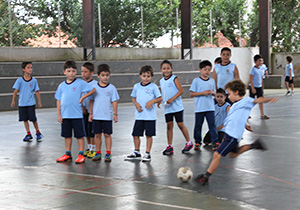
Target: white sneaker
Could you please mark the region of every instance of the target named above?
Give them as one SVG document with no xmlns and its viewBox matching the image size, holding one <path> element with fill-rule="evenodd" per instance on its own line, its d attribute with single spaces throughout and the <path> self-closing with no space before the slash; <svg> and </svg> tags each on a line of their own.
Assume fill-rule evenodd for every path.
<svg viewBox="0 0 300 210">
<path fill-rule="evenodd" d="M 151 155 L 147 153 L 143 156 L 142 161 L 143 162 L 150 162 L 151 160 Z"/>
<path fill-rule="evenodd" d="M 141 154 L 135 151 L 134 152 L 124 157 L 126 158 L 123 160 L 141 160 Z"/>
<path fill-rule="evenodd" d="M 290 93 L 290 91 L 288 90 L 285 95 L 288 96 Z"/>
</svg>

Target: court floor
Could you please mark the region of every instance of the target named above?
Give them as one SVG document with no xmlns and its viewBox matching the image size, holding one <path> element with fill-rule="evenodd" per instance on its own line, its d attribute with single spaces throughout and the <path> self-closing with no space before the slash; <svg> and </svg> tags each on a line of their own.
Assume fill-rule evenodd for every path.
<svg viewBox="0 0 300 210">
<path fill-rule="evenodd" d="M 141 209 L 145 210 L 168 209 L 206 210 L 225 209 L 237 210 L 242 209 L 300 209 L 300 157 L 299 153 L 300 115 L 300 89 L 296 89 L 296 94 L 292 96 L 284 96 L 286 90 L 266 90 L 266 96 L 279 96 L 279 101 L 274 104 L 265 104 L 265 111 L 272 119 L 261 121 L 258 106 L 253 109 L 249 123 L 254 129 L 253 133 L 245 131 L 241 144 L 247 144 L 260 137 L 268 145 L 268 151 L 250 151 L 235 159 L 223 158 L 217 171 L 211 178 L 209 186 L 201 186 L 193 181 L 186 183 L 181 183 L 176 176 L 177 169 L 182 166 L 189 166 L 195 174 L 205 172 L 211 159 L 213 153 L 210 147 L 202 147 L 200 152 L 192 150 L 189 154 L 181 154 L 181 150 L 184 146 L 184 139 L 180 131 L 175 124 L 174 131 L 174 146 L 175 152 L 173 156 L 165 156 L 161 154 L 167 145 L 166 136 L 166 126 L 164 120 L 163 109 L 157 110 L 157 135 L 154 139 L 152 151 L 152 161 L 148 163 L 124 161 L 124 155 L 133 152 L 133 144 L 131 133 L 134 120 L 134 106 L 130 103 L 119 104 L 119 122 L 114 124 L 112 163 L 94 162 L 89 159 L 83 164 L 77 166 L 74 162 L 62 163 L 56 163 L 56 159 L 64 153 L 64 140 L 60 136 L 60 125 L 56 119 L 56 109 L 48 108 L 36 110 L 40 129 L 44 136 L 44 141 L 40 143 L 35 142 L 27 143 L 22 142 L 25 133 L 23 124 L 18 122 L 18 111 L 0 112 L 1 139 L 0 182 L 0 209 L 119 209 L 130 210 Z M 194 121 L 194 105 L 192 99 L 184 99 L 185 113 L 185 123 L 192 139 Z M 74 139 L 72 151 L 74 157 L 78 151 L 77 143 Z M 141 150 L 145 151 L 145 139 L 142 139 Z M 206 121 L 203 128 L 204 134 L 207 130 Z M 106 152 L 103 144 L 102 152 Z"/>
</svg>

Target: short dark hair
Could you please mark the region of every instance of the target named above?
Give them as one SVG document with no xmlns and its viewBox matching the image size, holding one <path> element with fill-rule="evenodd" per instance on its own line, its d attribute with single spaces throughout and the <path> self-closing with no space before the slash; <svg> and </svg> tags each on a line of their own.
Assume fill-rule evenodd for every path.
<svg viewBox="0 0 300 210">
<path fill-rule="evenodd" d="M 169 64 L 172 69 L 172 63 L 170 61 L 166 60 L 162 61 L 162 62 L 160 66 L 162 69 L 163 64 Z"/>
<path fill-rule="evenodd" d="M 22 62 L 21 67 L 23 69 L 25 69 L 28 64 L 32 64 L 32 62 Z"/>
<path fill-rule="evenodd" d="M 110 73 L 110 69 L 109 65 L 105 64 L 102 64 L 98 66 L 97 73 L 99 76 L 101 73 L 102 72 L 106 72 Z"/>
<path fill-rule="evenodd" d="M 94 64 L 90 62 L 85 62 L 82 66 L 86 68 L 91 72 L 95 71 L 94 70 Z"/>
<path fill-rule="evenodd" d="M 77 70 L 77 66 L 75 61 L 73 61 L 69 60 L 65 62 L 64 65 L 64 70 L 66 70 L 68 68 L 72 68 Z"/>
<path fill-rule="evenodd" d="M 207 66 L 213 67 L 212 66 L 212 65 L 210 61 L 206 60 L 202 61 L 199 63 L 199 68 L 201 69 Z"/>
<path fill-rule="evenodd" d="M 217 93 L 224 94 L 222 95 L 226 96 L 226 93 L 224 89 L 220 88 L 218 88 L 216 92 Z"/>
<path fill-rule="evenodd" d="M 151 75 L 152 78 L 154 74 L 153 69 L 151 66 L 147 65 L 142 67 L 141 68 L 139 75 L 142 75 L 144 73 L 149 72 Z"/>
<path fill-rule="evenodd" d="M 231 49 L 227 47 L 225 47 L 221 49 L 221 55 L 223 51 L 229 51 L 231 55 Z"/>
<path fill-rule="evenodd" d="M 234 92 L 238 91 L 238 95 L 240 96 L 244 96 L 246 93 L 246 85 L 242 82 L 243 81 L 239 79 L 235 79 L 229 82 L 225 85 L 225 89 L 228 89 Z"/>
<path fill-rule="evenodd" d="M 293 58 L 292 56 L 287 56 L 286 59 L 288 62 L 292 62 Z"/>
<path fill-rule="evenodd" d="M 218 64 L 222 62 L 221 57 L 217 57 L 214 61 L 214 63 L 217 63 Z"/>
<path fill-rule="evenodd" d="M 262 58 L 262 56 L 258 54 L 257 53 L 254 57 L 254 61 L 256 62 L 258 60 Z"/>
</svg>

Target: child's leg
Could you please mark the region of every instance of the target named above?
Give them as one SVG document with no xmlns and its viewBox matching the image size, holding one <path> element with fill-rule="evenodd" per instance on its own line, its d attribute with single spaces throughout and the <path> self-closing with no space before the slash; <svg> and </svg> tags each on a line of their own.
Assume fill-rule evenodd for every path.
<svg viewBox="0 0 300 210">
<path fill-rule="evenodd" d="M 146 151 L 148 153 L 150 153 L 153 141 L 153 140 L 152 136 L 146 136 L 147 140 Z"/>
<path fill-rule="evenodd" d="M 247 151 L 252 149 L 252 146 L 248 144 L 249 145 L 244 145 L 240 147 L 239 148 L 237 153 L 234 153 L 232 152 L 228 155 L 232 158 L 235 158 L 241 154 Z"/>
<path fill-rule="evenodd" d="M 259 106 L 260 112 L 262 117 L 265 116 L 264 112 L 264 108 L 263 103 L 260 103 Z"/>
<path fill-rule="evenodd" d="M 30 132 L 29 122 L 28 121 L 24 121 L 24 125 L 27 133 Z"/>
<path fill-rule="evenodd" d="M 209 167 L 207 171 L 208 173 L 213 174 L 215 172 L 219 165 L 220 160 L 222 156 L 216 151 L 215 153 L 214 151 L 213 158 Z"/>
<path fill-rule="evenodd" d="M 187 142 L 191 140 L 190 139 L 189 135 L 188 130 L 184 124 L 183 122 L 178 122 L 177 124 L 185 138 Z"/>
<path fill-rule="evenodd" d="M 97 152 L 101 151 L 102 139 L 101 140 L 102 133 L 96 133 L 94 138 L 96 147 L 96 151 L 99 151 Z"/>
<path fill-rule="evenodd" d="M 39 127 L 37 121 L 34 121 L 33 124 L 35 128 L 36 131 L 39 131 Z"/>
<path fill-rule="evenodd" d="M 112 139 L 110 134 L 104 134 L 105 139 L 106 151 L 110 151 L 109 152 L 111 151 L 112 143 Z"/>
<path fill-rule="evenodd" d="M 290 83 L 292 93 L 294 90 L 294 83 Z"/>
<path fill-rule="evenodd" d="M 133 136 L 135 150 L 138 151 L 140 150 L 140 137 L 138 136 Z"/>
<path fill-rule="evenodd" d="M 78 143 L 79 151 L 82 152 L 84 151 L 84 138 L 82 137 L 83 138 L 79 138 L 77 139 Z"/>
<path fill-rule="evenodd" d="M 65 151 L 71 151 L 72 141 L 72 137 L 66 137 L 65 140 Z"/>
<path fill-rule="evenodd" d="M 197 143 L 201 144 L 202 137 L 201 136 L 202 131 L 202 127 L 204 119 L 204 113 L 202 112 L 198 112 L 200 113 L 195 113 L 195 122 L 194 133 L 194 137 L 195 143 Z"/>
<path fill-rule="evenodd" d="M 289 82 L 285 82 L 285 85 L 288 92 L 289 90 Z"/>
<path fill-rule="evenodd" d="M 167 136 L 168 144 L 171 145 L 172 144 L 173 136 L 173 128 L 174 126 L 173 121 L 169 121 L 168 123 L 167 121 Z"/>
<path fill-rule="evenodd" d="M 211 143 L 215 145 L 217 142 L 218 144 L 218 135 L 215 123 L 214 111 L 208 111 L 206 115 L 206 119 L 208 123 L 211 140 Z"/>
</svg>

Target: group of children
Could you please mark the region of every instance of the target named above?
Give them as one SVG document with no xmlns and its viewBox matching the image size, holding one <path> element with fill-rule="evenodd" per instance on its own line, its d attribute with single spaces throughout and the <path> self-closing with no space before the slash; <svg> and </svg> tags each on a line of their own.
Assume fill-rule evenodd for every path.
<svg viewBox="0 0 300 210">
<path fill-rule="evenodd" d="M 209 131 L 203 140 L 204 144 L 212 144 L 214 152 L 212 163 L 206 173 L 197 176 L 196 180 L 203 184 L 207 183 L 210 175 L 215 171 L 218 166 L 221 156 L 225 156 L 229 153 L 234 157 L 250 149 L 265 149 L 261 142 L 257 141 L 250 145 L 244 145 L 238 149 L 238 143 L 241 139 L 244 129 L 252 130 L 245 124 L 254 105 L 259 102 L 262 119 L 268 119 L 263 110 L 262 103 L 269 102 L 275 102 L 277 98 L 267 99 L 262 97 L 263 93 L 262 85 L 265 69 L 261 68 L 263 61 L 260 55 L 254 56 L 255 65 L 250 72 L 250 82 L 249 89 L 251 98 L 245 97 L 246 91 L 246 86 L 239 78 L 238 68 L 230 61 L 231 53 L 230 48 L 222 48 L 221 53 L 221 59 L 216 59 L 211 79 L 212 64 L 206 60 L 199 63 L 200 76 L 194 79 L 190 88 L 190 96 L 194 97 L 195 111 L 195 119 L 194 134 L 195 146 L 190 139 L 188 130 L 184 124 L 184 109 L 181 97 L 183 89 L 177 76 L 173 74 L 172 62 L 166 60 L 161 63 L 161 69 L 163 77 L 160 81 L 161 94 L 157 85 L 151 82 L 153 75 L 153 70 L 151 66 L 143 66 L 140 70 L 139 75 L 142 81 L 134 85 L 131 95 L 132 101 L 135 106 L 135 121 L 132 133 L 134 145 L 134 151 L 125 157 L 125 160 L 141 160 L 145 162 L 151 161 L 151 150 L 153 138 L 156 134 L 156 110 L 155 103 L 159 107 L 162 101 L 167 127 L 167 146 L 162 155 L 170 155 L 174 154 L 173 141 L 173 122 L 174 118 L 186 141 L 181 153 L 187 153 L 194 147 L 194 150 L 199 150 L 202 143 L 202 127 L 205 117 L 208 123 Z M 116 87 L 109 83 L 110 69 L 108 65 L 104 64 L 98 66 L 97 71 L 98 82 L 92 79 L 94 72 L 94 65 L 89 62 L 84 63 L 81 70 L 83 80 L 76 77 L 77 67 L 75 61 L 65 61 L 64 66 L 64 73 L 67 79 L 58 86 L 55 96 L 57 103 L 57 117 L 61 125 L 61 136 L 65 138 L 65 154 L 55 161 L 59 162 L 72 161 L 71 147 L 72 143 L 72 130 L 78 142 L 79 153 L 75 163 L 79 164 L 85 162 L 85 157 L 92 158 L 93 161 L 99 161 L 102 157 L 101 153 L 102 133 L 104 134 L 106 149 L 105 162 L 111 162 L 112 132 L 113 122 L 118 122 L 118 103 L 119 97 Z M 33 122 L 37 132 L 36 137 L 39 142 L 42 138 L 35 115 L 35 107 L 34 92 L 36 92 L 40 108 L 42 106 L 37 81 L 31 76 L 32 70 L 32 63 L 23 63 L 22 68 L 25 75 L 17 80 L 13 88 L 15 89 L 11 106 L 13 107 L 18 90 L 20 91 L 19 104 L 19 120 L 24 122 L 27 134 L 23 140 L 28 141 L 32 140 L 29 128 L 28 120 Z M 141 136 L 146 135 L 146 150 L 143 156 L 140 151 Z M 88 148 L 84 152 L 84 139 L 87 135 Z M 287 73 L 290 83 L 294 77 Z"/>
</svg>

